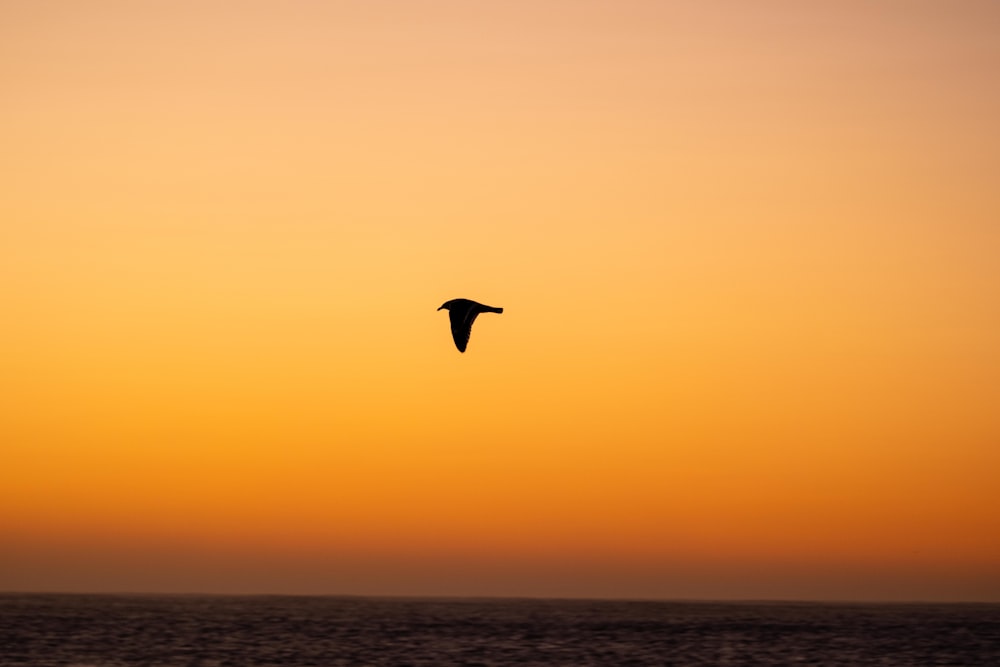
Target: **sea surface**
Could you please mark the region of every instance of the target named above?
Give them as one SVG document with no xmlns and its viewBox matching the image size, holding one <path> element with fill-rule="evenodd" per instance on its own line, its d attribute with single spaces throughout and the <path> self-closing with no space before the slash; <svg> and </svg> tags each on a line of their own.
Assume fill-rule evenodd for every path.
<svg viewBox="0 0 1000 667">
<path fill-rule="evenodd" d="M 607 601 L 515 599 L 420 599 L 317 597 L 2 594 L 0 598 L 0 662 L 1 666 L 119 667 L 338 666 L 494 666 L 498 665 L 557 666 L 725 665 L 980 666 L 1000 665 L 1000 604 L 887 604 Z"/>
</svg>

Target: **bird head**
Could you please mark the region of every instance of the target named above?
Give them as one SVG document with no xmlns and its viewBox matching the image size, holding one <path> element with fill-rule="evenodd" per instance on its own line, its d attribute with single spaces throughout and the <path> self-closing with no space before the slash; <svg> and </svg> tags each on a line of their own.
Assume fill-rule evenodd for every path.
<svg viewBox="0 0 1000 667">
<path fill-rule="evenodd" d="M 443 304 L 437 309 L 438 311 L 442 309 L 450 310 L 451 305 L 453 302 L 453 300 L 449 300 Z"/>
</svg>

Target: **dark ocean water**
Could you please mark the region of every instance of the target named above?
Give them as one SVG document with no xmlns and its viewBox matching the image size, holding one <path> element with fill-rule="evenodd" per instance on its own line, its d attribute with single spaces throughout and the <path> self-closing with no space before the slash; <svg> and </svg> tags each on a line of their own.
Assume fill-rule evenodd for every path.
<svg viewBox="0 0 1000 667">
<path fill-rule="evenodd" d="M 271 666 L 542 665 L 582 666 L 697 665 L 929 665 L 978 666 L 1000 665 L 1000 605 L 748 603 L 536 600 L 410 599 L 311 597 L 144 596 L 0 594 L 0 666 L 110 667 L 115 666 L 177 667 Z"/>
</svg>

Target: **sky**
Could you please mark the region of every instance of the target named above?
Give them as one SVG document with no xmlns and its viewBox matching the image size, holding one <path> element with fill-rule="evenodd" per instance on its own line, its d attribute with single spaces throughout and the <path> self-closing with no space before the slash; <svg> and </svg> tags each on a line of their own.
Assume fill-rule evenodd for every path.
<svg viewBox="0 0 1000 667">
<path fill-rule="evenodd" d="M 662 598 L 1000 601 L 1000 69 L 1000 5 L 991 1 L 859 0 L 834 3 L 640 0 L 175 2 L 0 0 L 0 529 L 0 590 Z M 443 302 L 460 296 L 505 309 L 479 317 L 464 355 L 452 343 Z"/>
</svg>

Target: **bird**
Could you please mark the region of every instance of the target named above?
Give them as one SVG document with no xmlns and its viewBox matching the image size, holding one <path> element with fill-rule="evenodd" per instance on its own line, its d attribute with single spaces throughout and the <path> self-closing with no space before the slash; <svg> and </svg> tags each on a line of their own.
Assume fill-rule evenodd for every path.
<svg viewBox="0 0 1000 667">
<path fill-rule="evenodd" d="M 450 322 L 452 334 L 455 344 L 459 351 L 464 353 L 470 337 L 472 324 L 480 313 L 488 312 L 500 314 L 504 312 L 502 308 L 488 306 L 468 299 L 459 298 L 450 300 L 441 305 L 437 310 L 445 309 L 449 311 Z"/>
</svg>

